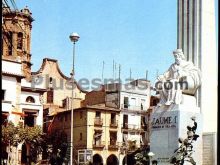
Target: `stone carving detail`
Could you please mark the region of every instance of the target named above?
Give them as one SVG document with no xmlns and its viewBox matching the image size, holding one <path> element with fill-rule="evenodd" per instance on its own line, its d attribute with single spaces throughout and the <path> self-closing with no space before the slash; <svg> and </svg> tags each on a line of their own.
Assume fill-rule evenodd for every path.
<svg viewBox="0 0 220 165">
<path fill-rule="evenodd" d="M 158 76 L 156 84 L 156 90 L 159 92 L 160 96 L 160 101 L 158 105 L 163 105 L 180 104 L 182 100 L 182 94 L 185 93 L 183 94 L 195 95 L 196 90 L 197 90 L 201 83 L 201 78 L 200 71 L 192 62 L 188 61 L 186 61 L 185 57 L 181 49 L 176 49 L 178 50 L 173 51 L 173 56 L 174 54 L 175 61 L 163 75 Z"/>
<path fill-rule="evenodd" d="M 192 121 L 194 122 L 194 126 L 190 127 L 191 126 L 187 126 L 187 138 L 185 139 L 179 138 L 180 147 L 174 151 L 175 155 L 171 157 L 170 162 L 171 164 L 178 165 L 183 165 L 185 161 L 189 162 L 193 165 L 196 165 L 196 163 L 193 158 L 192 155 L 194 151 L 193 148 L 193 142 L 196 141 L 199 136 L 199 135 L 196 134 L 197 124 L 195 117 L 191 117 Z"/>
</svg>

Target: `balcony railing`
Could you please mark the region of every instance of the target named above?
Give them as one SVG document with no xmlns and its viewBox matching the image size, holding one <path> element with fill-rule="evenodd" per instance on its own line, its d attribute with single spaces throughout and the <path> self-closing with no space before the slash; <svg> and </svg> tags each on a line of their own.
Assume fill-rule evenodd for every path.
<svg viewBox="0 0 220 165">
<path fill-rule="evenodd" d="M 103 141 L 94 141 L 93 146 L 94 149 L 103 149 L 105 146 L 105 142 Z"/>
<path fill-rule="evenodd" d="M 111 120 L 110 118 L 110 127 L 115 128 L 119 127 L 118 126 L 118 121 L 114 120 Z"/>
<path fill-rule="evenodd" d="M 124 123 L 121 128 L 122 128 L 122 131 L 144 131 L 144 130 L 140 125 L 130 124 Z"/>
<path fill-rule="evenodd" d="M 111 150 L 118 150 L 119 148 L 119 142 L 116 142 L 116 140 L 114 141 L 112 141 L 108 143 L 108 149 Z"/>
<path fill-rule="evenodd" d="M 103 120 L 101 118 L 97 117 L 94 119 L 94 125 L 97 126 L 102 126 L 103 124 Z"/>
<path fill-rule="evenodd" d="M 140 106 L 125 104 L 121 104 L 121 109 L 128 110 L 141 110 L 146 111 L 149 109 L 147 108 L 149 107 L 145 106 L 140 105 Z"/>
</svg>

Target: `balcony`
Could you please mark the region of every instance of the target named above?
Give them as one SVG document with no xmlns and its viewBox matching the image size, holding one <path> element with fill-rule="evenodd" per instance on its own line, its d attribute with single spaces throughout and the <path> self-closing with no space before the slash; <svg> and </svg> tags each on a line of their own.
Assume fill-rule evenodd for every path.
<svg viewBox="0 0 220 165">
<path fill-rule="evenodd" d="M 93 149 L 103 149 L 105 146 L 105 142 L 103 141 L 94 141 L 93 145 Z"/>
<path fill-rule="evenodd" d="M 118 126 L 118 121 L 114 120 L 110 120 L 110 127 L 113 128 L 117 128 Z"/>
<path fill-rule="evenodd" d="M 139 131 L 137 132 L 142 132 L 145 130 L 139 126 L 141 125 L 130 124 L 124 123 L 122 126 L 122 132 L 129 132 L 127 131 L 134 132 L 134 131 L 136 132 Z"/>
<path fill-rule="evenodd" d="M 126 110 L 124 111 L 128 110 L 141 111 L 147 111 L 148 109 L 148 107 L 146 106 L 139 105 L 141 106 L 132 105 L 122 104 L 121 105 L 121 109 Z"/>
<path fill-rule="evenodd" d="M 118 150 L 119 148 L 119 142 L 116 142 L 116 140 L 114 141 L 109 142 L 108 146 L 108 150 Z"/>
<path fill-rule="evenodd" d="M 128 123 L 124 123 L 122 126 L 122 129 L 128 129 Z"/>
<path fill-rule="evenodd" d="M 103 124 L 103 120 L 101 118 L 97 117 L 94 119 L 94 126 L 102 126 Z"/>
</svg>

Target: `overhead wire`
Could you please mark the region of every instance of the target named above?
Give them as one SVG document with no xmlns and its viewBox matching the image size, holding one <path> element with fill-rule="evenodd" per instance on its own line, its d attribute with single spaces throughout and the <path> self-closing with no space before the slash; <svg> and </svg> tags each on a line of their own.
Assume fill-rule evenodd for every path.
<svg viewBox="0 0 220 165">
<path fill-rule="evenodd" d="M 20 28 L 24 34 L 24 38 L 26 39 L 27 35 L 26 31 L 25 31 L 19 22 L 17 22 L 17 24 Z M 15 11 L 19 11 L 18 10 L 16 3 L 12 0 L 10 0 L 13 5 L 12 5 Z M 9 5 L 7 0 L 4 0 L 6 7 L 8 7 L 9 10 L 8 13 L 12 12 L 12 11 Z M 12 1 L 13 1 L 13 2 L 12 3 Z"/>
</svg>

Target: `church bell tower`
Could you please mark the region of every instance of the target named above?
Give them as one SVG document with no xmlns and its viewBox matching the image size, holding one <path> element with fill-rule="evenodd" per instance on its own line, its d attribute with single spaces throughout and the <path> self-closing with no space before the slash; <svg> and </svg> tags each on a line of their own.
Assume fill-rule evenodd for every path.
<svg viewBox="0 0 220 165">
<path fill-rule="evenodd" d="M 3 7 L 2 16 L 2 47 L 2 59 L 4 59 L 17 62 L 21 62 L 22 66 L 22 70 L 23 74 L 27 80 L 31 80 L 31 65 L 32 67 L 31 60 L 30 46 L 31 40 L 31 36 L 32 22 L 35 20 L 32 18 L 32 14 L 27 7 L 19 11 L 15 11 L 11 9 L 8 7 Z"/>
</svg>

